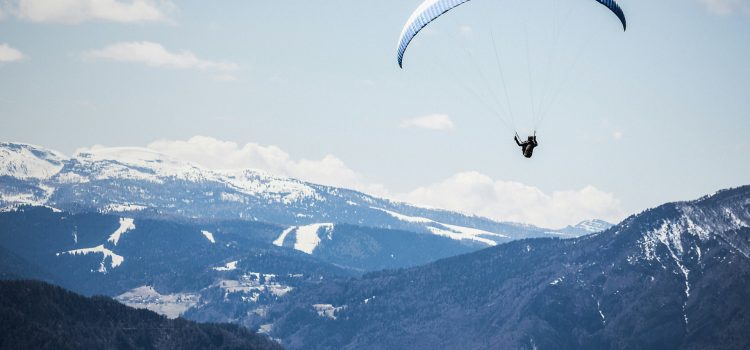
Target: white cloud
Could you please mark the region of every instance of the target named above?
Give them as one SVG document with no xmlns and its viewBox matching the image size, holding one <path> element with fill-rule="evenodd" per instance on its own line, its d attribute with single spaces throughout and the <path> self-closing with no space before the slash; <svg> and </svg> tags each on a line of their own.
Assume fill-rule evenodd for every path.
<svg viewBox="0 0 750 350">
<path fill-rule="evenodd" d="M 20 51 L 14 48 L 13 48 L 6 44 L 0 44 L 0 62 L 12 62 L 19 61 L 25 58 L 25 55 Z"/>
<path fill-rule="evenodd" d="M 257 169 L 265 171 L 275 175 L 287 176 L 315 183 L 356 189 L 377 194 L 383 194 L 382 186 L 367 183 L 364 176 L 348 167 L 342 160 L 332 155 L 325 155 L 322 159 L 316 160 L 301 159 L 297 161 L 277 146 L 265 146 L 254 143 L 248 143 L 243 145 L 233 142 L 218 140 L 214 138 L 201 136 L 195 136 L 186 141 L 163 140 L 154 142 L 148 145 L 149 149 L 183 160 L 191 161 L 207 168 L 220 170 Z"/>
<path fill-rule="evenodd" d="M 623 132 L 619 131 L 614 131 L 612 135 L 613 139 L 616 140 L 622 140 L 624 136 Z"/>
<path fill-rule="evenodd" d="M 162 67 L 178 69 L 186 69 L 213 70 L 228 71 L 237 69 L 239 66 L 233 63 L 205 60 L 197 57 L 194 53 L 187 51 L 171 52 L 166 49 L 160 44 L 146 41 L 140 42 L 122 42 L 110 45 L 101 49 L 88 51 L 83 54 L 83 57 L 87 59 L 100 59 L 121 62 L 125 62 L 138 63 L 153 67 Z"/>
<path fill-rule="evenodd" d="M 19 18 L 34 22 L 46 22 L 70 24 L 75 24 L 88 21 L 135 22 L 155 22 L 168 20 L 166 13 L 175 8 L 171 1 L 165 0 L 13 0 L 6 10 Z"/>
<path fill-rule="evenodd" d="M 706 7 L 710 11 L 714 13 L 724 15 L 728 15 L 738 13 L 740 13 L 750 17 L 750 0 L 700 0 Z"/>
<path fill-rule="evenodd" d="M 414 118 L 402 120 L 400 124 L 400 128 L 417 128 L 442 131 L 450 130 L 454 129 L 454 124 L 449 116 L 444 114 L 432 114 L 428 115 Z"/>
<path fill-rule="evenodd" d="M 496 180 L 477 172 L 464 172 L 437 183 L 417 189 L 399 197 L 399 199 L 415 204 L 452 210 L 489 217 L 497 220 L 530 223 L 546 227 L 561 227 L 588 219 L 596 218 L 616 222 L 622 219 L 624 215 L 620 202 L 611 194 L 603 192 L 592 186 L 587 186 L 579 190 L 554 191 L 550 195 L 535 187 L 516 182 Z"/>
<path fill-rule="evenodd" d="M 555 228 L 577 223 L 583 220 L 594 218 L 617 222 L 625 216 L 620 203 L 613 195 L 599 190 L 591 185 L 578 190 L 555 191 L 547 194 L 538 188 L 516 182 L 496 180 L 477 172 L 465 172 L 436 183 L 399 194 L 394 194 L 382 185 L 372 183 L 362 174 L 350 168 L 340 159 L 330 154 L 318 159 L 295 159 L 288 153 L 276 146 L 265 146 L 254 143 L 240 144 L 202 136 L 195 136 L 185 141 L 177 140 L 160 140 L 146 146 L 152 150 L 182 160 L 189 161 L 210 169 L 222 170 L 257 169 L 276 175 L 296 178 L 314 183 L 354 189 L 375 195 L 424 206 L 451 210 L 488 217 L 496 220 L 526 223 Z"/>
</svg>

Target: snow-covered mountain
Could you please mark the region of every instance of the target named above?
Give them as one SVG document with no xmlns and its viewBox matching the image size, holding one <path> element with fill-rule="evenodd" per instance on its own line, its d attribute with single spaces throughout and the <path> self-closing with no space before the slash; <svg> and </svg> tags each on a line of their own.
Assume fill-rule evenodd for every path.
<svg viewBox="0 0 750 350">
<path fill-rule="evenodd" d="M 264 322 L 288 349 L 709 349 L 746 349 L 750 347 L 750 317 L 750 210 L 750 185 L 720 192 L 694 201 L 666 204 L 633 216 L 603 232 L 568 240 L 546 239 L 521 240 L 409 269 L 372 273 L 357 279 L 349 279 L 301 290 L 275 307 Z"/>
<path fill-rule="evenodd" d="M 605 225 L 572 226 L 562 230 L 549 230 L 528 225 L 502 222 L 448 211 L 423 208 L 372 196 L 357 191 L 314 184 L 253 170 L 221 171 L 207 169 L 142 148 L 99 148 L 67 157 L 59 153 L 36 146 L 14 143 L 0 143 L 0 208 L 12 208 L 22 204 L 43 205 L 71 212 L 99 211 L 103 213 L 126 212 L 133 216 L 167 216 L 201 220 L 234 219 L 267 222 L 289 227 L 298 241 L 301 236 L 309 242 L 291 245 L 309 253 L 315 248 L 310 246 L 326 239 L 326 233 L 307 229 L 328 223 L 347 224 L 431 234 L 450 238 L 467 245 L 485 247 L 520 238 L 554 236 L 570 237 L 588 233 Z M 287 241 L 277 237 L 282 246 Z"/>
<path fill-rule="evenodd" d="M 106 294 L 133 306 L 200 321 L 234 322 L 271 335 L 290 349 L 386 348 L 393 349 L 475 348 L 748 348 L 750 340 L 747 335 L 750 289 L 750 186 L 727 190 L 693 201 L 666 204 L 640 213 L 607 230 L 572 239 L 523 239 L 480 250 L 498 241 L 533 236 L 567 237 L 609 226 L 592 220 L 558 231 L 505 223 L 444 211 L 420 208 L 343 190 L 253 172 L 261 189 L 254 193 L 231 184 L 231 173 L 210 171 L 137 150 L 107 150 L 108 156 L 83 154 L 70 158 L 31 148 L 14 154 L 47 154 L 34 163 L 7 160 L 0 186 L 7 208 L 31 199 L 51 208 L 21 207 L 0 213 L 0 277 L 46 279 L 84 294 Z M 292 186 L 299 186 L 300 196 L 285 202 Z M 243 202 L 222 200 L 221 193 L 237 195 Z M 31 163 L 52 171 L 39 171 Z"/>
<path fill-rule="evenodd" d="M 47 179 L 56 174 L 62 169 L 65 156 L 57 152 L 51 151 L 28 145 L 8 143 L 0 143 L 0 176 L 7 176 L 19 179 Z"/>
<path fill-rule="evenodd" d="M 575 225 L 569 226 L 560 230 L 560 231 L 569 233 L 573 235 L 579 235 L 583 232 L 584 233 L 592 233 L 601 232 L 606 230 L 610 228 L 615 225 L 608 222 L 602 220 L 594 219 L 589 220 L 585 220 Z"/>
</svg>

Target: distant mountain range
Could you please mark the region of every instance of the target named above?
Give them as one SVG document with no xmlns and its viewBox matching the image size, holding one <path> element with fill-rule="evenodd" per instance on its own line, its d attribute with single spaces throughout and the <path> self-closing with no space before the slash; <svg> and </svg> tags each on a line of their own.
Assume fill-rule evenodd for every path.
<svg viewBox="0 0 750 350">
<path fill-rule="evenodd" d="M 273 308 L 269 314 L 274 336 L 284 340 L 283 344 L 290 349 L 614 349 L 750 349 L 750 317 L 750 205 L 750 186 L 720 192 L 695 201 L 667 204 L 631 217 L 604 232 L 573 239 L 532 239 L 517 241 L 410 269 L 370 273 L 357 280 L 342 280 L 300 291 Z"/>
<path fill-rule="evenodd" d="M 208 170 L 141 149 L 106 149 L 69 157 L 34 146 L 0 143 L 0 280 L 27 278 L 47 281 L 85 295 L 105 294 L 128 306 L 151 310 L 172 319 L 180 317 L 203 322 L 231 322 L 270 336 L 289 349 L 640 349 L 733 349 L 750 347 L 748 312 L 750 296 L 750 186 L 721 191 L 695 201 L 671 203 L 634 215 L 615 226 L 596 220 L 554 230 L 408 205 L 344 189 L 322 186 L 253 171 L 223 172 Z M 235 335 L 217 330 L 232 340 Z"/>
<path fill-rule="evenodd" d="M 42 206 L 69 213 L 98 213 L 116 215 L 122 218 L 167 220 L 199 226 L 211 233 L 210 227 L 232 222 L 247 225 L 252 222 L 269 224 L 275 232 L 264 231 L 263 240 L 278 246 L 292 248 L 339 266 L 364 271 L 412 266 L 518 239 L 533 237 L 574 237 L 606 229 L 612 225 L 602 221 L 592 220 L 558 230 L 545 229 L 525 224 L 498 222 L 486 218 L 442 210 L 423 208 L 372 196 L 356 191 L 313 184 L 294 179 L 275 176 L 252 170 L 234 171 L 217 171 L 207 169 L 142 148 L 111 148 L 79 153 L 73 157 L 67 157 L 58 152 L 31 145 L 15 143 L 0 143 L 0 211 L 12 211 L 24 206 Z"/>
<path fill-rule="evenodd" d="M 433 234 L 484 247 L 521 238 L 538 237 L 573 236 L 591 233 L 611 225 L 597 221 L 595 225 L 579 225 L 560 230 L 553 230 L 515 223 L 498 222 L 485 218 L 443 210 L 423 208 L 375 197 L 351 190 L 313 184 L 294 179 L 275 176 L 254 170 L 232 171 L 209 170 L 190 163 L 176 160 L 147 149 L 135 148 L 110 148 L 80 153 L 72 157 L 66 157 L 58 152 L 31 145 L 14 143 L 0 143 L 0 207 L 9 208 L 19 205 L 45 205 L 71 212 L 96 211 L 104 213 L 131 213 L 138 216 L 158 215 L 197 219 L 237 219 L 266 222 L 288 227 L 330 223 L 393 229 Z"/>
</svg>

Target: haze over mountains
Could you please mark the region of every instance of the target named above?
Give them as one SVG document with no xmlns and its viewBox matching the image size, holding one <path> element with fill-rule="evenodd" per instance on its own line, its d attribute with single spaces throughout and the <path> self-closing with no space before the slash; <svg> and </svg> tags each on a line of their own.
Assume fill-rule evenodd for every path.
<svg viewBox="0 0 750 350">
<path fill-rule="evenodd" d="M 7 143 L 0 147 L 0 276 L 4 279 L 30 278 L 48 281 L 85 295 L 104 294 L 130 306 L 152 310 L 170 318 L 183 317 L 198 321 L 236 323 L 267 334 L 289 349 L 331 349 L 658 348 L 673 349 L 750 347 L 746 302 L 750 288 L 750 186 L 722 191 L 695 201 L 666 204 L 631 217 L 615 226 L 594 219 L 558 231 L 398 203 L 349 190 L 318 185 L 253 171 L 227 172 L 208 170 L 139 149 L 112 149 L 69 157 L 39 147 Z"/>
</svg>

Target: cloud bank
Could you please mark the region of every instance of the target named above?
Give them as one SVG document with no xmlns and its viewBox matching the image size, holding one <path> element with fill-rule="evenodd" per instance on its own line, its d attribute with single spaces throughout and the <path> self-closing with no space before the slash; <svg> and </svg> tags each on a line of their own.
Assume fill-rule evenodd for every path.
<svg viewBox="0 0 750 350">
<path fill-rule="evenodd" d="M 207 60 L 199 58 L 193 53 L 188 51 L 170 52 L 160 44 L 146 41 L 139 42 L 122 42 L 113 44 L 103 48 L 86 52 L 82 55 L 85 59 L 98 60 L 106 60 L 120 62 L 137 63 L 152 67 L 179 69 L 189 69 L 208 70 L 229 71 L 237 69 L 239 66 L 233 63 Z"/>
<path fill-rule="evenodd" d="M 568 190 L 546 193 L 536 187 L 512 181 L 497 180 L 480 173 L 471 171 L 460 173 L 442 181 L 419 188 L 399 196 L 399 199 L 415 204 L 441 208 L 489 217 L 498 220 L 527 223 L 556 228 L 594 218 L 615 222 L 619 221 L 625 215 L 620 203 L 612 194 L 606 193 L 592 186 L 587 186 L 578 190 Z"/>
<path fill-rule="evenodd" d="M 11 0 L 4 3 L 4 11 L 23 20 L 40 23 L 76 24 L 91 21 L 101 21 L 125 23 L 142 22 L 162 22 L 169 21 L 167 13 L 174 10 L 176 6 L 169 0 Z"/>
<path fill-rule="evenodd" d="M 362 174 L 348 167 L 341 159 L 329 154 L 318 160 L 296 159 L 277 146 L 265 146 L 254 143 L 240 144 L 197 135 L 187 140 L 163 140 L 150 143 L 147 148 L 175 158 L 193 162 L 207 168 L 220 170 L 257 169 L 276 175 L 293 177 L 306 181 L 327 185 L 354 189 L 375 195 L 424 206 L 446 209 L 484 216 L 501 221 L 510 221 L 535 224 L 539 226 L 556 228 L 593 218 L 616 222 L 622 219 L 625 215 L 620 203 L 612 194 L 604 192 L 592 186 L 586 186 L 582 189 L 545 192 L 536 187 L 516 182 L 495 179 L 477 172 L 463 172 L 438 182 L 420 187 L 404 193 L 393 193 L 381 184 L 373 183 Z"/>
<path fill-rule="evenodd" d="M 7 3 L 6 11 L 21 19 L 33 22 L 48 23 L 76 24 L 89 21 L 105 21 L 125 23 L 134 22 L 159 22 L 168 20 L 166 13 L 175 8 L 171 1 L 165 0 L 30 0 L 15 0 Z"/>
<path fill-rule="evenodd" d="M 445 131 L 454 129 L 454 124 L 449 116 L 444 114 L 432 114 L 428 115 L 414 118 L 402 120 L 400 124 L 400 128 L 419 128 L 423 129 L 441 131 Z"/>
<path fill-rule="evenodd" d="M 7 62 L 14 62 L 19 61 L 24 59 L 25 55 L 20 51 L 14 48 L 13 48 L 6 44 L 0 44 L 0 63 Z"/>
</svg>

